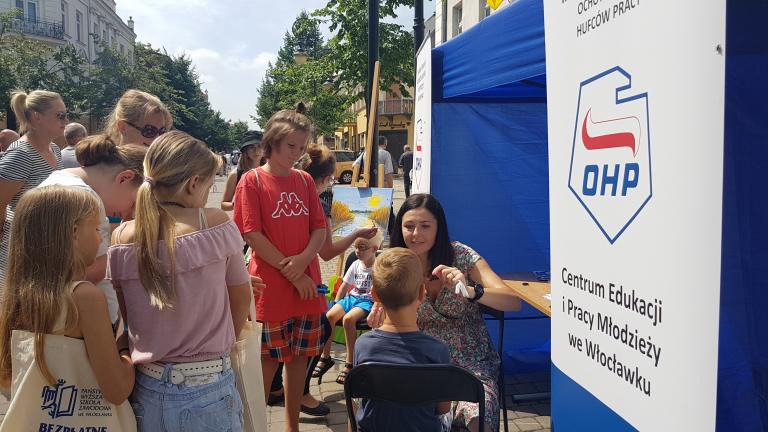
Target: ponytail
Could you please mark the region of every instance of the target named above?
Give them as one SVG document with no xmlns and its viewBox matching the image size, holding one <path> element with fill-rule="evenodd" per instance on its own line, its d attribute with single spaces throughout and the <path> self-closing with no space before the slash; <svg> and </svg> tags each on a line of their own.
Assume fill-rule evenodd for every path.
<svg viewBox="0 0 768 432">
<path fill-rule="evenodd" d="M 175 267 L 175 220 L 161 204 L 153 192 L 152 177 L 147 177 L 139 188 L 137 194 L 135 214 L 135 244 L 140 279 L 143 286 L 150 298 L 150 305 L 160 310 L 173 309 L 176 295 L 174 271 Z M 157 246 L 160 239 L 165 240 L 168 254 L 171 261 L 169 271 L 160 267 Z"/>
<path fill-rule="evenodd" d="M 23 135 L 29 128 L 29 123 L 27 117 L 27 110 L 26 106 L 27 94 L 21 91 L 13 91 L 11 97 L 11 108 L 17 120 L 18 125 L 18 131 Z"/>
<path fill-rule="evenodd" d="M 134 245 L 138 261 L 139 277 L 152 306 L 160 310 L 173 309 L 176 299 L 175 276 L 176 259 L 175 254 L 175 219 L 159 202 L 172 199 L 189 179 L 197 175 L 207 179 L 214 176 L 221 164 L 221 159 L 209 149 L 205 143 L 181 131 L 170 131 L 157 138 L 149 149 L 143 163 L 144 181 L 138 190 L 135 213 L 135 236 Z M 170 267 L 163 266 L 158 251 L 158 244 L 161 240 L 165 242 Z"/>
</svg>

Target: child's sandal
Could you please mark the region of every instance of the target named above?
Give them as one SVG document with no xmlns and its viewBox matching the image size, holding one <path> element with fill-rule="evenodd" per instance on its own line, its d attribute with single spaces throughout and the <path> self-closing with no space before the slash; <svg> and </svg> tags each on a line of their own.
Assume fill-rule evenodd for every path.
<svg viewBox="0 0 768 432">
<path fill-rule="evenodd" d="M 321 377 L 329 370 L 334 366 L 335 362 L 332 358 L 328 357 L 329 358 L 323 358 L 322 357 L 318 360 L 318 364 L 315 367 L 312 373 L 312 378 L 317 378 Z M 322 362 L 322 366 L 320 365 Z"/>
<path fill-rule="evenodd" d="M 345 384 L 346 377 L 353 367 L 353 364 L 347 363 L 345 363 L 344 367 L 337 377 L 336 380 L 337 383 L 343 385 Z"/>
</svg>

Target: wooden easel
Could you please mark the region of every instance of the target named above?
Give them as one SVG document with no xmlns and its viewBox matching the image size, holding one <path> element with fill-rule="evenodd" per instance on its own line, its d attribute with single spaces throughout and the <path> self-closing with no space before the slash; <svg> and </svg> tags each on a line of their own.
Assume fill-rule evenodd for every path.
<svg viewBox="0 0 768 432">
<path fill-rule="evenodd" d="M 378 145 L 374 141 L 374 134 L 378 109 L 379 89 L 380 67 L 380 62 L 376 60 L 374 68 L 374 74 L 371 98 L 370 102 L 366 141 L 364 166 L 366 167 L 362 180 L 358 181 L 359 171 L 360 167 L 356 165 L 353 169 L 353 180 L 352 185 L 358 187 L 382 187 L 384 183 L 383 165 L 379 162 L 378 175 L 375 184 L 372 186 L 370 177 L 371 169 L 371 151 L 378 151 Z"/>
</svg>

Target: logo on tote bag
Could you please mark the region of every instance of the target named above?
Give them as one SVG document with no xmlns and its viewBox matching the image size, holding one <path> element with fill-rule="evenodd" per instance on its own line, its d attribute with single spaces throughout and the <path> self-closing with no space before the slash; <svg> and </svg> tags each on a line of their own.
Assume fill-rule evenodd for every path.
<svg viewBox="0 0 768 432">
<path fill-rule="evenodd" d="M 73 385 L 65 386 L 66 380 L 60 379 L 53 387 L 49 386 L 45 386 L 42 391 L 42 402 L 41 409 L 48 412 L 52 419 L 63 417 L 69 417 L 73 416 L 77 399 L 78 389 Z"/>
<path fill-rule="evenodd" d="M 569 188 L 610 243 L 616 242 L 638 215 L 652 196 L 652 187 L 648 103 L 648 94 L 632 92 L 632 76 L 620 67 L 615 67 L 582 82 L 580 88 L 569 176 Z"/>
</svg>

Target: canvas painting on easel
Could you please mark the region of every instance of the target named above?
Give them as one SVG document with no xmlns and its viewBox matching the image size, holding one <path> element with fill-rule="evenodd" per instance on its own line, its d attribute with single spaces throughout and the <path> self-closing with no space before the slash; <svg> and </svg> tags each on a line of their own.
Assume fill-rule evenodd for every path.
<svg viewBox="0 0 768 432">
<path fill-rule="evenodd" d="M 343 237 L 353 232 L 357 229 L 376 226 L 385 238 L 388 238 L 388 229 L 389 217 L 392 206 L 393 188 L 358 188 L 346 186 L 341 186 L 333 188 L 333 203 L 331 213 L 331 227 L 334 237 Z"/>
</svg>

